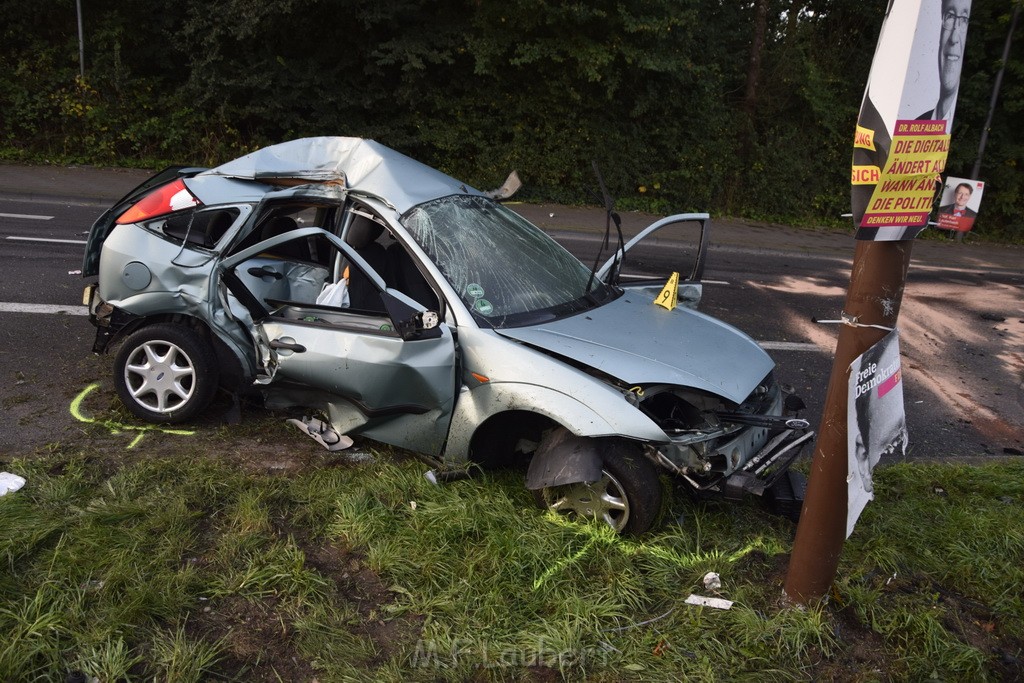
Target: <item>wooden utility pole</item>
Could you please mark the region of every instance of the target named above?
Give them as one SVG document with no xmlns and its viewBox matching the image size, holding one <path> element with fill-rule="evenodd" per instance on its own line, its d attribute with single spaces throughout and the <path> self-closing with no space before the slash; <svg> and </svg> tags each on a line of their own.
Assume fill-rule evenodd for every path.
<svg viewBox="0 0 1024 683">
<path fill-rule="evenodd" d="M 854 360 L 887 334 L 887 329 L 896 327 L 911 254 L 912 240 L 896 241 L 859 241 L 856 245 L 850 281 L 831 374 L 809 480 L 783 592 L 789 600 L 806 605 L 827 595 L 835 576 L 846 535 L 847 519 L 848 432 L 847 423 L 849 367 Z"/>
<path fill-rule="evenodd" d="M 849 511 L 849 393 L 851 364 L 897 326 L 913 241 L 926 222 L 937 175 L 945 168 L 953 106 L 957 94 L 971 0 L 889 0 L 857 124 L 851 177 L 853 218 L 858 230 L 852 270 L 811 471 L 784 587 L 786 598 L 805 605 L 826 596 L 834 580 L 846 534 Z M 922 90 L 917 75 L 930 68 L 930 53 L 938 60 L 938 97 Z M 922 51 L 909 49 L 915 36 L 928 36 L 932 45 Z M 925 98 L 936 104 L 932 110 L 919 117 Z"/>
</svg>

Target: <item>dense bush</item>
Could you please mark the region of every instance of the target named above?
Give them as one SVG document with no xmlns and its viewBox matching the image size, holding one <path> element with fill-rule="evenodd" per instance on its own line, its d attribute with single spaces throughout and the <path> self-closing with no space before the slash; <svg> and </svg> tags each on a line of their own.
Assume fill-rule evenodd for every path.
<svg viewBox="0 0 1024 683">
<path fill-rule="evenodd" d="M 210 0 L 91 2 L 84 6 L 85 79 L 80 78 L 75 4 L 69 1 L 30 4 L 0 0 L 0 157 L 103 164 L 218 163 L 266 144 L 311 134 L 369 136 L 482 187 L 498 184 L 512 167 L 520 170 L 531 198 L 570 202 L 594 201 L 590 159 L 599 161 L 609 186 L 624 205 L 665 210 L 702 210 L 772 219 L 830 222 L 849 209 L 849 171 L 852 130 L 886 2 L 882 0 L 649 0 L 643 3 L 525 0 L 422 3 L 408 0 Z M 1024 100 L 1024 61 L 1018 40 L 1008 68 L 981 175 L 988 183 L 979 232 L 1024 239 L 1024 178 L 1018 169 L 1024 138 L 1018 119 Z M 1013 1 L 975 2 L 949 173 L 969 176 L 1008 27 Z"/>
</svg>

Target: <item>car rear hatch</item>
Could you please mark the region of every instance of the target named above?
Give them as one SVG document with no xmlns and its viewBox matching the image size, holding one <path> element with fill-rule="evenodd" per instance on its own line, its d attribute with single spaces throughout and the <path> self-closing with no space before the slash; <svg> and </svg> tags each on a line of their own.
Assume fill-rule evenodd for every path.
<svg viewBox="0 0 1024 683">
<path fill-rule="evenodd" d="M 205 169 L 179 166 L 173 166 L 167 168 L 148 179 L 130 191 L 97 219 L 92 226 L 88 237 L 83 261 L 82 274 L 85 278 L 98 276 L 100 256 L 102 245 L 112 230 L 118 217 L 142 197 L 153 189 L 173 180 L 179 177 L 189 177 Z"/>
</svg>

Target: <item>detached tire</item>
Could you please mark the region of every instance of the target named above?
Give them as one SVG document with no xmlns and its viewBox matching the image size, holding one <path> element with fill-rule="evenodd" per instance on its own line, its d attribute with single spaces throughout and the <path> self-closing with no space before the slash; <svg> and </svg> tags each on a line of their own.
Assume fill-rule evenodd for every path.
<svg viewBox="0 0 1024 683">
<path fill-rule="evenodd" d="M 662 506 L 662 487 L 654 466 L 643 456 L 638 447 L 627 442 L 607 441 L 601 447 L 602 463 L 601 479 L 593 483 L 577 483 L 537 490 L 532 492 L 539 507 L 575 518 L 596 520 L 607 524 L 619 533 L 633 535 L 644 533 L 656 523 Z"/>
<path fill-rule="evenodd" d="M 189 328 L 172 324 L 155 324 L 138 330 L 124 341 L 115 358 L 114 365 L 114 382 L 118 394 L 130 412 L 147 421 L 161 423 L 181 422 L 194 417 L 208 406 L 218 385 L 218 368 L 213 350 L 198 333 Z"/>
</svg>

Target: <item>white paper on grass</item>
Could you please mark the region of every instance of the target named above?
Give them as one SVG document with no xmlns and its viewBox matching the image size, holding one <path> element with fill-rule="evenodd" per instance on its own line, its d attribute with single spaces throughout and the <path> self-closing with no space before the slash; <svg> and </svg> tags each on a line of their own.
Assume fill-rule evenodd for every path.
<svg viewBox="0 0 1024 683">
<path fill-rule="evenodd" d="M 698 606 L 704 606 L 726 610 L 731 609 L 733 602 L 725 599 L 702 596 L 691 594 L 685 600 L 686 604 Z"/>
<path fill-rule="evenodd" d="M 26 481 L 24 478 L 14 474 L 6 472 L 0 472 L 0 496 L 19 490 L 25 485 Z"/>
</svg>

